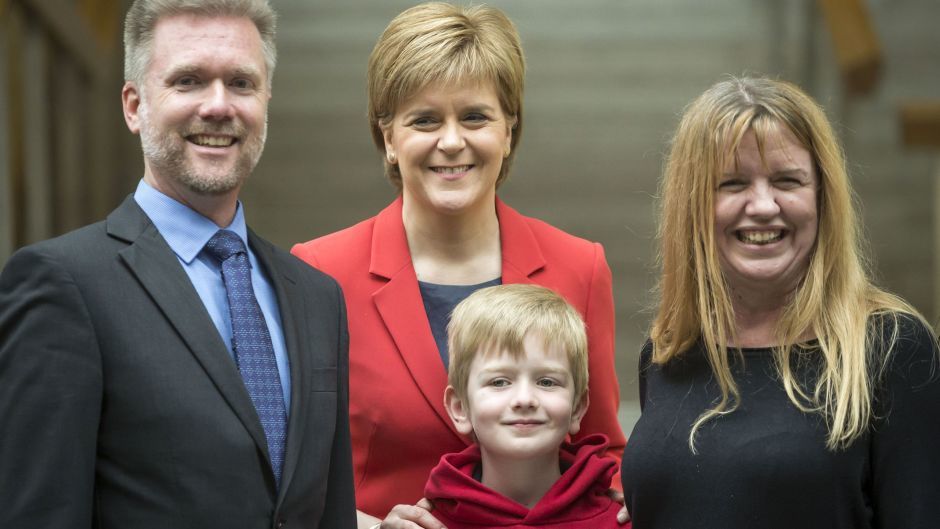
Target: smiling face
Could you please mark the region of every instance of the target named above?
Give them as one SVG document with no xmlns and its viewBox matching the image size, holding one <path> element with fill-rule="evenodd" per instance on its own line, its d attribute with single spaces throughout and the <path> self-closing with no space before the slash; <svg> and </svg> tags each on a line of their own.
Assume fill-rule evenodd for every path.
<svg viewBox="0 0 940 529">
<path fill-rule="evenodd" d="M 398 163 L 402 178 L 402 191 L 405 204 L 425 211 L 446 214 L 461 214 L 478 207 L 491 207 L 495 199 L 496 182 L 504 159 L 509 153 L 514 120 L 504 113 L 492 82 L 463 84 L 455 86 L 432 83 L 399 106 L 393 119 L 383 130 L 387 155 Z"/>
<path fill-rule="evenodd" d="M 177 15 L 160 19 L 154 29 L 150 58 L 141 87 L 132 82 L 126 83 L 122 95 L 126 120 L 131 132 L 140 133 L 145 159 L 145 179 L 164 193 L 178 199 L 190 193 L 214 195 L 237 191 L 259 160 L 265 142 L 267 105 L 270 95 L 261 38 L 256 27 L 248 18 Z"/>
<path fill-rule="evenodd" d="M 448 411 L 458 431 L 466 435 L 473 434 L 480 447 L 484 460 L 494 461 L 507 460 L 518 461 L 536 458 L 557 459 L 559 447 L 567 434 L 577 434 L 587 406 L 586 394 L 580 402 L 575 403 L 575 391 L 567 356 L 557 347 L 546 347 L 540 335 L 528 334 L 523 341 L 524 353 L 517 359 L 507 353 L 477 354 L 470 366 L 466 399 L 460 399 L 452 387 L 448 387 L 445 397 Z"/>
<path fill-rule="evenodd" d="M 715 198 L 715 235 L 723 272 L 732 291 L 766 294 L 775 293 L 788 294 L 794 290 L 805 275 L 815 244 L 818 224 L 817 195 L 819 180 L 811 154 L 785 128 L 778 126 L 767 131 L 763 141 L 764 157 L 760 155 L 756 135 L 752 129 L 745 133 L 733 159 L 720 176 Z"/>
</svg>

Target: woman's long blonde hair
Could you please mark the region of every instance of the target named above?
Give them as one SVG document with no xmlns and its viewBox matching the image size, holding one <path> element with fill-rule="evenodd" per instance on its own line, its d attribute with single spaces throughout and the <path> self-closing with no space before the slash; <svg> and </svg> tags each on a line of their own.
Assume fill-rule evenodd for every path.
<svg viewBox="0 0 940 529">
<path fill-rule="evenodd" d="M 695 452 L 695 434 L 704 422 L 735 410 L 741 398 L 730 368 L 729 343 L 735 343 L 735 318 L 728 287 L 721 271 L 714 233 L 714 200 L 720 174 L 733 158 L 744 133 L 753 130 L 761 146 L 768 132 L 783 126 L 812 154 L 819 180 L 817 241 L 804 279 L 790 299 L 776 325 L 775 362 L 786 393 L 799 410 L 823 414 L 828 425 L 827 447 L 832 450 L 843 448 L 866 431 L 872 416 L 872 376 L 880 373 L 888 354 L 874 359 L 872 351 L 890 351 L 896 338 L 896 313 L 918 314 L 906 302 L 873 286 L 862 251 L 857 214 L 841 148 L 824 111 L 798 87 L 786 82 L 762 78 L 734 78 L 715 84 L 687 107 L 672 141 L 661 186 L 661 214 L 659 230 L 661 273 L 659 284 L 660 303 L 651 331 L 654 364 L 666 364 L 702 341 L 722 398 L 694 422 L 688 443 Z M 808 334 L 817 337 L 821 364 L 816 384 L 801 384 L 793 374 L 791 360 L 795 344 Z M 880 330 L 871 328 L 877 320 L 894 330 L 883 345 Z M 870 318 L 881 313 L 887 318 Z"/>
</svg>

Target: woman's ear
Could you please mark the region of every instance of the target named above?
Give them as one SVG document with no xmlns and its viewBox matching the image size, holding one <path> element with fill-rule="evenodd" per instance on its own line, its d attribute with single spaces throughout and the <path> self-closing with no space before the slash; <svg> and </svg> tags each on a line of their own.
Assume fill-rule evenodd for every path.
<svg viewBox="0 0 940 529">
<path fill-rule="evenodd" d="M 517 122 L 517 116 L 510 116 L 507 121 L 507 133 L 505 141 L 504 150 L 504 158 L 508 158 L 511 153 L 512 143 L 512 139 Z"/>
<path fill-rule="evenodd" d="M 471 435 L 473 431 L 470 415 L 469 404 L 460 398 L 453 386 L 448 385 L 445 391 L 444 398 L 445 407 L 454 425 L 458 432 L 464 435 Z"/>
<path fill-rule="evenodd" d="M 588 392 L 585 392 L 583 396 L 579 401 L 575 403 L 575 406 L 572 412 L 571 421 L 569 427 L 569 435 L 576 435 L 580 430 L 581 422 L 588 408 L 589 400 Z"/>
<path fill-rule="evenodd" d="M 381 131 L 382 131 L 385 148 L 386 158 L 391 165 L 397 163 L 397 154 L 392 143 L 392 124 L 390 123 L 383 125 L 380 122 L 379 126 Z"/>
</svg>

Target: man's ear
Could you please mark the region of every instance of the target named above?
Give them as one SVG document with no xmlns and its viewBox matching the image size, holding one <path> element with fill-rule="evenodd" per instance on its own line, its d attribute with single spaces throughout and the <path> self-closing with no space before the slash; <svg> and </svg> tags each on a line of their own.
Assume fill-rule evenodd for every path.
<svg viewBox="0 0 940 529">
<path fill-rule="evenodd" d="M 123 112 L 126 123 L 131 133 L 138 134 L 140 130 L 139 113 L 139 107 L 141 103 L 140 92 L 136 84 L 132 81 L 127 81 L 123 86 L 121 94 Z"/>
<path fill-rule="evenodd" d="M 583 396 L 579 401 L 575 403 L 575 407 L 573 410 L 571 420 L 569 427 L 569 435 L 576 435 L 580 430 L 581 422 L 588 408 L 589 400 L 588 392 L 585 392 Z"/>
<path fill-rule="evenodd" d="M 469 405 L 458 397 L 456 391 L 452 386 L 448 385 L 445 391 L 444 398 L 445 407 L 455 427 L 459 433 L 469 436 L 474 431 L 470 420 Z"/>
</svg>

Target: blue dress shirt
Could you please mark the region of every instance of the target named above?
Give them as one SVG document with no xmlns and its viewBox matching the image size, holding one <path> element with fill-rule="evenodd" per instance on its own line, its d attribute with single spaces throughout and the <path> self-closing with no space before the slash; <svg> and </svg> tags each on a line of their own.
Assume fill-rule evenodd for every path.
<svg viewBox="0 0 940 529">
<path fill-rule="evenodd" d="M 134 194 L 134 199 L 147 215 L 174 252 L 191 281 L 234 361 L 231 339 L 231 316 L 225 287 L 222 280 L 220 264 L 202 251 L 209 239 L 221 228 L 208 218 L 160 192 L 141 179 Z M 225 229 L 235 232 L 245 243 L 251 268 L 251 279 L 253 288 L 270 333 L 284 396 L 285 409 L 289 416 L 290 404 L 290 372 L 281 320 L 275 291 L 248 244 L 246 223 L 242 206 L 239 201 L 234 219 Z"/>
</svg>

